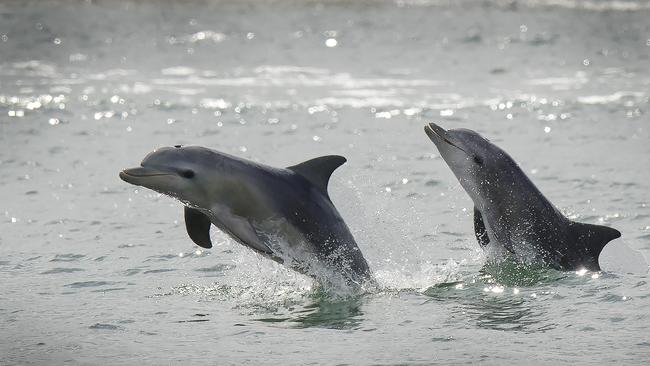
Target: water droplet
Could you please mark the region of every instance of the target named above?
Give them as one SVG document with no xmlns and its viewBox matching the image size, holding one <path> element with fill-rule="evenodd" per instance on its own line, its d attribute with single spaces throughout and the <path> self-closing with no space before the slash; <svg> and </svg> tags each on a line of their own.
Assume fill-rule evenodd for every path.
<svg viewBox="0 0 650 366">
<path fill-rule="evenodd" d="M 551 129 L 551 127 L 547 126 L 544 127 L 544 132 L 546 133 L 550 133 Z"/>
</svg>

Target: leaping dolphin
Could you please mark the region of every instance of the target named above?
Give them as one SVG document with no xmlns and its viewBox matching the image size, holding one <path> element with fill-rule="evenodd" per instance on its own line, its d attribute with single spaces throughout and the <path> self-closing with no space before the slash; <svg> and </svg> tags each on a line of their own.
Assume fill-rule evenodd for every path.
<svg viewBox="0 0 650 366">
<path fill-rule="evenodd" d="M 211 223 L 240 243 L 267 257 L 320 280 L 332 274 L 340 274 L 347 284 L 359 284 L 372 278 L 370 269 L 347 226 L 333 204 L 327 192 L 328 182 L 333 171 L 347 160 L 342 156 L 322 156 L 285 169 L 270 167 L 203 147 L 177 145 L 158 149 L 147 155 L 139 167 L 124 170 L 119 175 L 122 180 L 135 185 L 142 186 L 173 197 L 184 203 L 186 228 L 190 238 L 198 245 L 205 248 L 212 248 L 209 232 Z"/>
<path fill-rule="evenodd" d="M 612 240 L 622 236 L 619 231 L 609 227 L 575 222 L 568 219 L 549 202 L 505 151 L 473 131 L 466 129 L 445 130 L 434 123 L 425 126 L 425 131 L 474 203 L 474 227 L 477 240 L 484 249 L 490 246 L 503 247 L 520 259 L 540 262 L 560 270 L 586 269 L 595 271 L 600 270 L 598 257 L 605 245 Z"/>
</svg>

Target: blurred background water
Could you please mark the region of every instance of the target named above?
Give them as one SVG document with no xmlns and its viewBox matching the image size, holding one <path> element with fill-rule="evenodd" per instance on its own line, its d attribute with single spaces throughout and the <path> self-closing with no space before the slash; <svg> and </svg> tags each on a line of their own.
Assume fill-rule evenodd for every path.
<svg viewBox="0 0 650 366">
<path fill-rule="evenodd" d="M 0 364 L 358 364 L 497 364 L 521 362 L 538 364 L 645 363 L 650 353 L 650 297 L 645 256 L 650 255 L 649 162 L 650 2 L 550 0 L 538 1 L 9 1 L 0 2 L 0 355 Z M 215 230 L 213 250 L 197 250 L 185 233 L 180 203 L 118 180 L 119 170 L 136 165 L 153 148 L 176 144 L 202 145 L 275 166 L 288 166 L 319 155 L 341 154 L 349 161 L 335 172 L 329 191 L 380 282 L 380 290 L 362 296 L 338 298 L 322 293 L 309 279 L 254 254 Z M 477 130 L 509 152 L 553 203 L 572 219 L 613 226 L 624 234 L 605 249 L 602 273 L 535 271 L 508 264 L 486 267 L 472 230 L 472 204 L 421 128 L 428 121 Z"/>
</svg>

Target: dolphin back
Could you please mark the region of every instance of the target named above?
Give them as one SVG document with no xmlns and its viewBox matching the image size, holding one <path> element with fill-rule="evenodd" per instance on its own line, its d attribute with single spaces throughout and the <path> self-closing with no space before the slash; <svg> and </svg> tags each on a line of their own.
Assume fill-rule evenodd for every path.
<svg viewBox="0 0 650 366">
<path fill-rule="evenodd" d="M 571 251 L 574 255 L 565 257 L 566 263 L 561 264 L 567 268 L 578 268 L 581 266 L 587 269 L 595 271 L 601 270 L 597 259 L 604 247 L 612 240 L 620 237 L 621 233 L 617 230 L 609 227 L 575 222 L 569 223 L 569 243 L 574 243 L 575 250 Z"/>
<path fill-rule="evenodd" d="M 331 200 L 328 193 L 328 185 L 331 174 L 347 160 L 343 157 L 336 155 L 329 155 L 315 158 L 287 168 L 291 172 L 290 179 L 292 187 L 291 198 L 275 195 L 283 201 L 282 210 L 291 223 L 305 234 L 306 238 L 315 245 L 318 255 L 324 260 L 348 273 L 352 280 L 357 282 L 371 279 L 371 271 L 354 238 L 343 219 Z"/>
</svg>

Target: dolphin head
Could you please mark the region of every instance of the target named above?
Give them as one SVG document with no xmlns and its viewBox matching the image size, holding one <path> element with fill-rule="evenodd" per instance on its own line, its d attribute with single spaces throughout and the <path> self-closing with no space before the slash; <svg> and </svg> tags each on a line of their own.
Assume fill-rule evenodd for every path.
<svg viewBox="0 0 650 366">
<path fill-rule="evenodd" d="M 433 123 L 425 126 L 425 132 L 437 147 L 442 157 L 475 203 L 479 203 L 482 198 L 490 197 L 490 192 L 498 190 L 500 178 L 509 172 L 520 171 L 515 161 L 504 151 L 474 131 L 467 129 L 454 129 L 446 130 Z"/>
<path fill-rule="evenodd" d="M 193 146 L 184 147 L 180 145 L 172 147 L 164 147 L 153 151 L 146 156 L 139 167 L 123 170 L 119 175 L 125 182 L 151 189 L 160 193 L 174 197 L 187 204 L 196 207 L 201 207 L 201 203 L 208 201 L 210 183 L 218 183 L 223 160 L 220 154 L 212 150 L 201 147 Z"/>
</svg>

